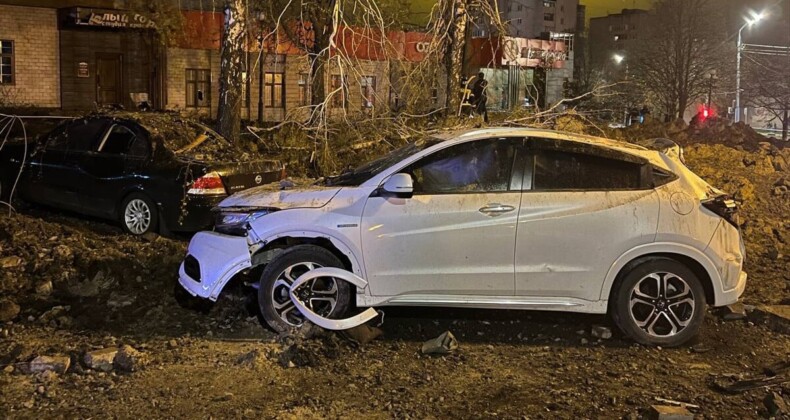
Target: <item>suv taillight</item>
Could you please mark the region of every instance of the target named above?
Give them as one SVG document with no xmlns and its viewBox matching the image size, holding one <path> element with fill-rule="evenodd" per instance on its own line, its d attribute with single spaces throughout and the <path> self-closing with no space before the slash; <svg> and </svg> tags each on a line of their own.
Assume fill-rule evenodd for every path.
<svg viewBox="0 0 790 420">
<path fill-rule="evenodd" d="M 194 181 L 187 194 L 200 195 L 204 195 L 225 194 L 226 192 L 224 185 L 220 176 L 217 172 L 210 172 Z"/>
<path fill-rule="evenodd" d="M 738 206 L 734 199 L 727 195 L 719 195 L 721 196 L 714 197 L 702 202 L 703 206 L 723 218 L 735 227 L 738 228 L 740 224 L 738 212 Z"/>
</svg>

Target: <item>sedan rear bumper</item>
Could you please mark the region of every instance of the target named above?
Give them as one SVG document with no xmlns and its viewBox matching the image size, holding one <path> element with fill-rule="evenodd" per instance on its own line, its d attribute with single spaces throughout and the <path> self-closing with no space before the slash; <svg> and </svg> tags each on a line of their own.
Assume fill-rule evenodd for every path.
<svg viewBox="0 0 790 420">
<path fill-rule="evenodd" d="M 179 270 L 179 282 L 191 295 L 216 301 L 222 289 L 233 276 L 251 266 L 251 261 L 247 238 L 225 235 L 213 232 L 199 232 L 192 239 L 188 248 L 187 255 Z"/>
</svg>

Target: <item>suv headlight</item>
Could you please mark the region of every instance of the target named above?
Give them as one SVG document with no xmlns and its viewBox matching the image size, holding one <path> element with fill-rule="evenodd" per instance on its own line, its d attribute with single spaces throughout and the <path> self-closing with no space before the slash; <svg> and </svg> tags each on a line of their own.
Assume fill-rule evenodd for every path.
<svg viewBox="0 0 790 420">
<path fill-rule="evenodd" d="M 249 223 L 275 211 L 280 210 L 275 208 L 240 209 L 234 208 L 219 208 L 215 218 L 215 223 L 214 230 L 219 233 L 237 236 L 246 236 L 250 228 Z"/>
</svg>

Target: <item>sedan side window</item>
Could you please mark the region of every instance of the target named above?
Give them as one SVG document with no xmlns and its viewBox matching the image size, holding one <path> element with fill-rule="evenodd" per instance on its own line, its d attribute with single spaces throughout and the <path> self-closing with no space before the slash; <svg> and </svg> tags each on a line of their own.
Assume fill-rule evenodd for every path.
<svg viewBox="0 0 790 420">
<path fill-rule="evenodd" d="M 412 175 L 414 182 L 414 194 L 440 194 L 507 191 L 509 187 L 511 170 L 513 166 L 515 150 L 513 143 L 510 139 L 488 139 L 469 142 L 446 148 L 424 158 L 412 165 L 404 171 Z"/>
<path fill-rule="evenodd" d="M 631 190 L 640 188 L 640 176 L 641 168 L 639 164 L 579 153 L 549 150 L 539 150 L 535 157 L 534 182 L 533 190 L 594 190 L 598 191 L 615 190 Z"/>
<path fill-rule="evenodd" d="M 103 134 L 106 126 L 106 122 L 101 120 L 79 120 L 67 126 L 66 129 L 55 133 L 48 139 L 46 146 L 46 150 L 57 150 L 83 152 L 92 151 L 100 134 Z"/>
<path fill-rule="evenodd" d="M 120 155 L 125 155 L 137 157 L 144 157 L 147 153 L 147 145 L 144 139 L 140 138 L 127 127 L 122 125 L 116 124 L 109 131 L 98 148 L 100 153 Z"/>
</svg>

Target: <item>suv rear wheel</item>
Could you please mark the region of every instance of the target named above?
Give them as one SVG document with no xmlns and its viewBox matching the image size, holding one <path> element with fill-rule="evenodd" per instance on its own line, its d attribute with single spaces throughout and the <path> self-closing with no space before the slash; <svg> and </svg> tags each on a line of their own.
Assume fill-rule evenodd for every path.
<svg viewBox="0 0 790 420">
<path fill-rule="evenodd" d="M 300 276 L 308 271 L 322 267 L 330 267 L 343 268 L 342 262 L 333 254 L 324 248 L 313 245 L 296 245 L 281 252 L 266 266 L 261 274 L 258 299 L 261 314 L 269 326 L 277 332 L 285 332 L 302 326 L 304 318 L 291 301 L 289 293 L 291 284 Z M 329 318 L 339 318 L 348 310 L 350 298 L 350 286 L 346 281 L 329 278 L 318 278 L 300 288 L 298 295 L 305 305 L 319 315 Z"/>
<path fill-rule="evenodd" d="M 657 346 L 672 347 L 682 345 L 696 335 L 703 321 L 706 310 L 706 298 L 701 282 L 692 270 L 677 261 L 667 258 L 657 258 L 648 260 L 636 266 L 623 276 L 614 290 L 613 317 L 619 328 L 628 336 L 640 344 Z"/>
</svg>

